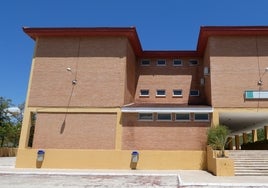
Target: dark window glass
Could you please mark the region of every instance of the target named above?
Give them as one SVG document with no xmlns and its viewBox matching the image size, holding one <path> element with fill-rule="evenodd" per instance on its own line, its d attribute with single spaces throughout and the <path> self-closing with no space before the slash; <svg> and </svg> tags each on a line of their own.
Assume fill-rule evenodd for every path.
<svg viewBox="0 0 268 188">
<path fill-rule="evenodd" d="M 153 114 L 151 113 L 140 113 L 139 116 L 139 120 L 153 120 Z"/>
<path fill-rule="evenodd" d="M 198 113 L 194 115 L 194 119 L 196 120 L 200 120 L 205 121 L 209 120 L 209 114 L 205 113 Z"/>
<path fill-rule="evenodd" d="M 171 114 L 162 113 L 158 113 L 157 115 L 157 119 L 160 120 L 171 120 Z"/>
<path fill-rule="evenodd" d="M 186 121 L 190 120 L 190 114 L 188 113 L 179 113 L 181 114 L 176 114 L 176 120 L 181 121 Z"/>
<path fill-rule="evenodd" d="M 149 90 L 147 89 L 144 89 L 140 90 L 140 96 L 149 96 Z"/>
</svg>

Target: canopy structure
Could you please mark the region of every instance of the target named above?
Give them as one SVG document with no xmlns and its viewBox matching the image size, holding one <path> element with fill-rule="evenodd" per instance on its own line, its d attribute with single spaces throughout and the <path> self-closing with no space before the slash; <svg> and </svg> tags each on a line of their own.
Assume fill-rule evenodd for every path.
<svg viewBox="0 0 268 188">
<path fill-rule="evenodd" d="M 206 106 L 202 107 L 122 107 L 121 110 L 124 113 L 211 113 L 213 112 L 213 108 L 209 106 Z"/>
</svg>

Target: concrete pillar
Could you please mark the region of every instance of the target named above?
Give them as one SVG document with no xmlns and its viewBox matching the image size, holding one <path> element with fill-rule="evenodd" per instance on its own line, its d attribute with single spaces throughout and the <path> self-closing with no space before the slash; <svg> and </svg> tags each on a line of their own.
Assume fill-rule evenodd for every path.
<svg viewBox="0 0 268 188">
<path fill-rule="evenodd" d="M 252 142 L 256 142 L 257 140 L 257 129 L 253 129 L 255 130 L 252 130 Z"/>
<path fill-rule="evenodd" d="M 235 142 L 236 150 L 239 150 L 240 148 L 240 142 L 239 135 L 235 135 Z"/>
<path fill-rule="evenodd" d="M 219 125 L 219 112 L 215 110 L 214 111 L 212 115 L 212 126 L 215 126 Z"/>
<path fill-rule="evenodd" d="M 265 140 L 268 140 L 268 126 L 264 126 L 264 132 Z"/>
<path fill-rule="evenodd" d="M 248 138 L 247 133 L 243 133 L 243 144 L 246 144 L 248 142 Z"/>
<path fill-rule="evenodd" d="M 228 137 L 227 141 L 228 145 L 228 149 L 231 150 L 233 150 L 233 141 L 232 137 Z"/>
</svg>

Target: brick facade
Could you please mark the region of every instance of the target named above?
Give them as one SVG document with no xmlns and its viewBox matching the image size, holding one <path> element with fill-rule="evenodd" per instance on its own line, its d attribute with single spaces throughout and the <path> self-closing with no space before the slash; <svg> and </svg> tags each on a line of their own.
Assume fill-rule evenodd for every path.
<svg viewBox="0 0 268 188">
<path fill-rule="evenodd" d="M 131 107 L 135 106 L 151 109 L 157 107 L 177 107 L 180 111 L 182 106 L 192 110 L 196 107 L 201 108 L 247 108 L 268 107 L 268 100 L 260 102 L 256 100 L 247 101 L 244 97 L 245 90 L 268 90 L 268 76 L 262 73 L 268 65 L 268 28 L 217 28 L 203 27 L 200 32 L 199 39 L 196 51 L 144 51 L 141 47 L 135 28 L 66 28 L 50 29 L 26 28 L 25 32 L 36 41 L 36 46 L 33 60 L 32 75 L 29 86 L 27 109 L 34 111 L 42 108 L 42 113 L 38 113 L 33 148 L 81 149 L 134 150 L 205 150 L 207 129 L 210 125 L 213 114 L 208 111 L 209 119 L 205 121 L 195 121 L 179 122 L 174 120 L 174 112 L 172 121 L 162 122 L 155 119 L 151 121 L 139 121 L 138 116 L 139 112 L 126 113 L 118 110 L 127 106 Z M 68 113 L 64 130 L 61 132 L 65 111 L 71 109 L 79 111 L 74 113 Z M 156 96 L 156 89 L 162 89 L 166 91 L 165 97 Z M 173 89 L 182 89 L 182 96 L 173 96 Z M 183 62 L 181 66 L 173 66 L 173 59 L 179 59 Z M 141 89 L 149 89 L 149 96 L 140 96 Z M 141 60 L 150 60 L 150 66 L 141 66 Z M 199 96 L 190 96 L 190 90 L 199 90 Z M 261 75 L 265 84 L 259 87 L 257 83 Z M 166 64 L 162 66 L 157 65 L 157 60 L 165 60 Z M 193 65 L 189 64 L 189 60 L 197 60 L 199 64 Z M 107 109 L 115 110 L 112 114 L 107 114 Z M 184 110 L 193 116 L 195 112 Z M 73 79 L 77 79 L 77 84 L 72 84 Z M 209 71 L 204 75 L 205 69 Z M 71 67 L 71 71 L 66 70 Z"/>
<path fill-rule="evenodd" d="M 34 140 L 33 144 L 33 148 L 40 149 L 81 149 L 115 149 L 115 142 L 116 114 L 75 114 L 67 114 L 66 119 L 64 125 L 65 114 L 55 113 L 38 113 L 35 128 Z"/>
</svg>

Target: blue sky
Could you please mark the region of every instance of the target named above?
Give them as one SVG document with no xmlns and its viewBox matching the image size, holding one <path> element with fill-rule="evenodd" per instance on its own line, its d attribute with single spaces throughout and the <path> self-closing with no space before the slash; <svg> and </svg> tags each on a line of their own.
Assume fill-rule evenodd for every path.
<svg viewBox="0 0 268 188">
<path fill-rule="evenodd" d="M 0 3 L 0 21 L 1 25 L 0 46 L 0 56 L 1 70 L 0 77 L 1 83 L 0 92 L 0 96 L 11 99 L 15 105 L 21 104 L 25 101 L 34 46 L 34 41 L 21 31 L 23 26 L 32 27 L 124 27 L 135 26 L 144 50 L 195 50 L 197 42 L 200 26 L 231 26 L 268 25 L 268 16 L 267 12 L 268 0 L 226 0 L 222 1 L 210 0 L 124 0 L 24 0 L 2 0 Z"/>
</svg>

